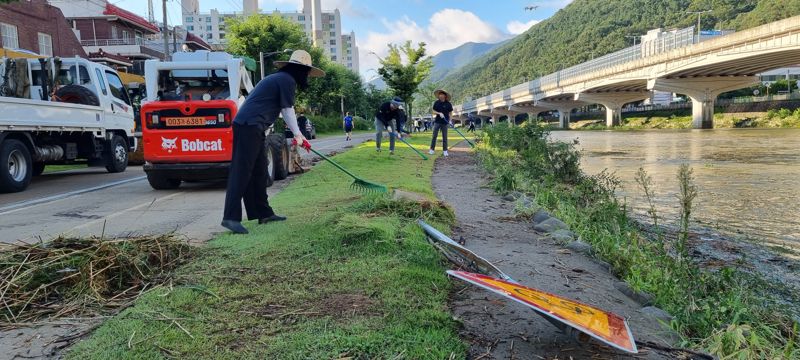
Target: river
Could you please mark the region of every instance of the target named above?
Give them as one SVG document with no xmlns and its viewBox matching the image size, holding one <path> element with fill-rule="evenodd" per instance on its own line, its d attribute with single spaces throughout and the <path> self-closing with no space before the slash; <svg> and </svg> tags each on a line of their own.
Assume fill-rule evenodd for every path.
<svg viewBox="0 0 800 360">
<path fill-rule="evenodd" d="M 800 129 L 721 129 L 717 130 L 637 131 L 554 131 L 551 136 L 554 140 L 571 141 L 577 140 L 583 152 L 582 167 L 588 174 L 595 174 L 605 169 L 615 173 L 622 183 L 620 193 L 637 214 L 643 215 L 646 204 L 643 193 L 633 178 L 640 167 L 644 168 L 653 179 L 656 205 L 662 218 L 668 223 L 675 223 L 679 213 L 677 172 L 681 164 L 688 163 L 693 169 L 698 192 L 692 216 L 696 226 L 717 231 L 723 236 L 752 241 L 764 245 L 800 250 Z"/>
</svg>

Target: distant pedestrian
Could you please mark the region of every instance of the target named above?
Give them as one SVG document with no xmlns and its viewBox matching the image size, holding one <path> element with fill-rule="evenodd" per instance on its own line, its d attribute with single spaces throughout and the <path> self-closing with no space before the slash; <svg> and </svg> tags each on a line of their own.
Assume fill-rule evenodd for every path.
<svg viewBox="0 0 800 360">
<path fill-rule="evenodd" d="M 474 116 L 470 113 L 468 116 L 469 127 L 467 132 L 475 132 L 476 128 L 475 127 L 475 121 Z"/>
<path fill-rule="evenodd" d="M 421 121 L 419 119 L 415 119 L 417 120 L 414 120 L 414 126 L 415 132 L 421 132 Z"/>
<path fill-rule="evenodd" d="M 390 154 L 394 154 L 396 130 L 400 114 L 400 108 L 403 104 L 403 100 L 399 97 L 395 97 L 391 100 L 383 103 L 379 108 L 375 115 L 376 141 L 376 148 L 377 152 L 381 152 L 381 145 L 383 133 L 385 131 L 389 132 L 390 142 Z"/>
<path fill-rule="evenodd" d="M 350 113 L 351 112 L 347 112 L 346 115 L 343 120 L 343 124 L 344 130 L 346 134 L 346 141 L 351 141 L 352 137 L 353 123 L 353 118 Z"/>
<path fill-rule="evenodd" d="M 435 149 L 438 133 L 441 129 L 442 134 L 443 154 L 445 157 L 449 156 L 448 151 L 448 145 L 447 130 L 451 120 L 450 116 L 453 110 L 452 104 L 450 102 L 450 95 L 446 91 L 439 89 L 433 93 L 437 97 L 437 101 L 432 106 L 434 118 L 433 133 L 429 154 L 433 155 L 435 153 Z"/>
</svg>

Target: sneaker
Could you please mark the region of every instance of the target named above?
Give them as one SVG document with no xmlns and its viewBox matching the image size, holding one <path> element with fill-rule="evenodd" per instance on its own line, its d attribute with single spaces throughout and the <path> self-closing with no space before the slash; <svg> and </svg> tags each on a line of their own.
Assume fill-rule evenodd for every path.
<svg viewBox="0 0 800 360">
<path fill-rule="evenodd" d="M 432 149 L 429 150 L 429 155 L 434 155 L 435 153 L 436 152 Z"/>
<path fill-rule="evenodd" d="M 380 150 L 382 149 L 378 148 L 375 150 L 379 153 L 382 151 Z"/>
<path fill-rule="evenodd" d="M 444 157 L 448 157 L 449 156 L 448 151 L 444 150 L 446 151 L 443 151 L 443 155 Z"/>
<path fill-rule="evenodd" d="M 389 154 L 391 155 L 394 155 L 394 151 L 392 150 L 391 149 Z"/>
<path fill-rule="evenodd" d="M 236 234 L 248 234 L 248 230 L 239 222 L 232 220 L 223 220 L 221 224 L 224 227 Z"/>
<path fill-rule="evenodd" d="M 283 216 L 276 215 L 272 215 L 272 216 L 260 219 L 258 221 L 259 224 L 265 224 L 271 222 L 281 221 L 285 221 L 287 218 Z"/>
</svg>

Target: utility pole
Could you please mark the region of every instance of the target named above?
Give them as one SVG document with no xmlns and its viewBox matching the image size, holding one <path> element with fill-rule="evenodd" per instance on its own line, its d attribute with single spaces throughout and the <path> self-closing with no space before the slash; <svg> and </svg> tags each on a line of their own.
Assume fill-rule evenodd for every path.
<svg viewBox="0 0 800 360">
<path fill-rule="evenodd" d="M 713 11 L 711 10 L 705 10 L 701 11 L 689 11 L 686 13 L 693 14 L 697 14 L 698 16 L 697 31 L 697 42 L 701 41 L 700 40 L 701 30 L 701 15 L 705 13 L 709 13 Z"/>
<path fill-rule="evenodd" d="M 162 36 L 164 40 L 164 61 L 169 61 L 169 44 L 168 46 L 169 38 L 168 34 L 167 13 L 167 0 L 162 0 L 163 25 L 162 32 Z"/>
</svg>

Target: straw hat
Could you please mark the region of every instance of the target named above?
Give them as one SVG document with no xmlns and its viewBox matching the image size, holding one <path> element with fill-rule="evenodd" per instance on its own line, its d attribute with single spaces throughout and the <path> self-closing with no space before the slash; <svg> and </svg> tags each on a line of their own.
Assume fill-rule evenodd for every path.
<svg viewBox="0 0 800 360">
<path fill-rule="evenodd" d="M 291 54 L 290 60 L 286 61 L 275 61 L 274 64 L 278 69 L 280 69 L 289 64 L 296 64 L 304 66 L 310 68 L 309 77 L 321 77 L 325 76 L 325 72 L 322 70 L 313 66 L 311 55 L 307 51 L 303 50 L 296 50 Z"/>
<path fill-rule="evenodd" d="M 446 99 L 446 101 L 450 101 L 451 98 L 449 93 L 442 89 L 438 89 L 434 91 L 434 95 L 438 98 L 439 94 L 441 93 L 445 95 Z"/>
</svg>

